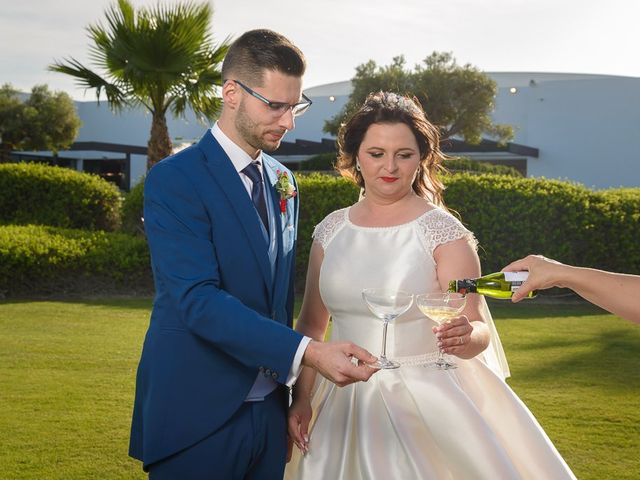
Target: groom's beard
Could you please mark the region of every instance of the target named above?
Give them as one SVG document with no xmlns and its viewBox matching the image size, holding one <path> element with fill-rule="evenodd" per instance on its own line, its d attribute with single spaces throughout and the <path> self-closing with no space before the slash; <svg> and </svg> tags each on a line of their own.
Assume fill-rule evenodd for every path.
<svg viewBox="0 0 640 480">
<path fill-rule="evenodd" d="M 273 152 L 279 148 L 282 138 L 288 130 L 284 130 L 276 126 L 270 127 L 262 126 L 248 115 L 244 106 L 244 102 L 240 102 L 235 120 L 235 128 L 243 139 L 246 142 L 253 148 L 257 150 L 262 150 L 268 152 Z"/>
</svg>

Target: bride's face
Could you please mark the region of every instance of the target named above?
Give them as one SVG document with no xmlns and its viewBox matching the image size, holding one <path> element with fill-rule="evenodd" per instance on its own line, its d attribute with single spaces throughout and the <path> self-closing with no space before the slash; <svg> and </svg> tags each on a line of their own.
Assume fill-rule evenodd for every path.
<svg viewBox="0 0 640 480">
<path fill-rule="evenodd" d="M 358 158 L 367 196 L 373 195 L 389 199 L 399 199 L 411 192 L 412 186 L 420 161 L 419 147 L 415 137 L 409 126 L 403 123 L 376 123 L 369 126 L 358 151 Z"/>
</svg>

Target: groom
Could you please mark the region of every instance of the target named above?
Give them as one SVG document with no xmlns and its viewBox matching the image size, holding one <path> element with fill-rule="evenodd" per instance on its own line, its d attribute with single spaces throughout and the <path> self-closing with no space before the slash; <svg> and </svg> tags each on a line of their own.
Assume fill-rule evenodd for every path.
<svg viewBox="0 0 640 480">
<path fill-rule="evenodd" d="M 314 342 L 292 330 L 295 243 L 299 205 L 292 173 L 263 151 L 275 151 L 285 133 L 294 128 L 294 117 L 303 113 L 312 102 L 301 93 L 305 61 L 299 49 L 278 33 L 264 29 L 246 32 L 231 45 L 223 64 L 223 108 L 219 121 L 193 146 L 157 164 L 146 177 L 144 206 L 145 228 L 151 254 L 156 296 L 138 370 L 129 455 L 141 460 L 151 479 L 281 479 L 286 455 L 286 414 L 289 390 L 304 365 L 315 369 L 338 385 L 367 380 L 375 370 L 350 362 L 355 358 L 368 363 L 376 358 L 354 344 Z"/>
</svg>

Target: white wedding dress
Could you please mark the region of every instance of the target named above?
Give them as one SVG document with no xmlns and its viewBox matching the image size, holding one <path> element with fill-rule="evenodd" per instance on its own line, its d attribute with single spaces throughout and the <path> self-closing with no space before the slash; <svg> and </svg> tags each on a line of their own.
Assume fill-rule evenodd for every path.
<svg viewBox="0 0 640 480">
<path fill-rule="evenodd" d="M 508 369 L 488 309 L 486 313 L 493 343 L 482 355 L 468 361 L 454 357 L 458 369 L 443 371 L 427 368 L 437 356 L 433 324 L 414 306 L 388 326 L 387 356 L 402 364 L 399 369 L 378 371 L 369 381 L 341 388 L 318 376 L 312 400 L 313 414 L 310 433 L 309 452 L 303 457 L 295 446 L 293 457 L 285 472 L 285 479 L 373 480 L 452 479 L 494 480 L 503 479 L 566 479 L 574 476 L 532 414 L 504 381 Z M 313 238 L 323 246 L 324 258 L 320 275 L 321 296 L 332 317 L 332 340 L 350 340 L 378 356 L 381 348 L 382 323 L 371 314 L 360 295 L 363 288 L 384 287 L 402 290 L 415 294 L 440 290 L 432 253 L 438 245 L 464 237 L 475 243 L 473 236 L 455 217 L 441 209 L 430 210 L 411 222 L 393 227 L 361 227 L 350 222 L 348 208 L 331 213 L 316 227 Z"/>
</svg>

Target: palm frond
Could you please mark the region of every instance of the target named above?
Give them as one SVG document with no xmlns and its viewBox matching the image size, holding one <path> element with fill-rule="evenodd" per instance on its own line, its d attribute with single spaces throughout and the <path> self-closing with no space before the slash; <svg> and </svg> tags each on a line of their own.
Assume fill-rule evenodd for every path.
<svg viewBox="0 0 640 480">
<path fill-rule="evenodd" d="M 117 110 L 122 108 L 128 104 L 127 99 L 127 93 L 120 88 L 117 84 L 110 82 L 99 74 L 87 68 L 75 59 L 71 57 L 72 58 L 66 59 L 66 63 L 56 62 L 48 67 L 49 71 L 64 73 L 74 77 L 78 85 L 87 89 L 95 89 L 97 100 L 99 103 L 101 94 L 104 90 L 108 102 Z"/>
<path fill-rule="evenodd" d="M 116 109 L 126 105 L 142 105 L 153 114 L 163 115 L 170 109 L 174 115 L 183 115 L 189 106 L 203 119 L 213 119 L 219 111 L 221 105 L 218 90 L 222 80 L 220 71 L 221 63 L 228 49 L 229 39 L 217 44 L 212 41 L 211 28 L 212 9 L 207 1 L 196 3 L 188 1 L 175 4 L 160 3 L 153 7 L 134 8 L 130 0 L 117 0 L 105 13 L 104 21 L 87 26 L 87 31 L 92 42 L 89 48 L 89 58 L 96 70 L 92 71 L 73 59 L 52 65 L 51 70 L 75 76 L 83 87 L 95 89 L 98 97 L 103 91 Z"/>
</svg>

